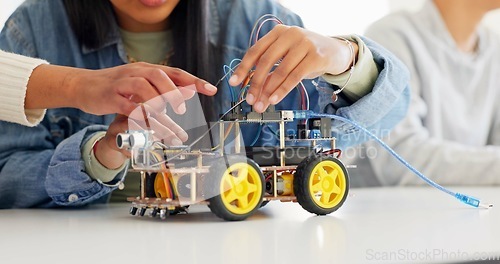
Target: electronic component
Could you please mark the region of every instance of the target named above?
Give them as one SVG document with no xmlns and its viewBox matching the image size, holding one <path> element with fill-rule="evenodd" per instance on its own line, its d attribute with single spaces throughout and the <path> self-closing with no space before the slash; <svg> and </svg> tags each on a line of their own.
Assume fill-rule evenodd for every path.
<svg viewBox="0 0 500 264">
<path fill-rule="evenodd" d="M 309 131 L 309 135 L 308 138 L 311 139 L 318 139 L 322 138 L 322 136 L 320 130 L 316 129 L 314 129 Z"/>
<path fill-rule="evenodd" d="M 278 195 L 284 195 L 282 196 L 290 195 L 294 195 L 293 190 L 293 181 L 294 175 L 290 172 L 286 171 L 277 176 L 276 182 L 276 186 L 274 186 L 274 181 L 272 177 L 268 177 L 268 179 L 266 182 L 266 192 L 270 194 L 271 194 L 275 191 L 275 187 L 276 187 L 276 191 Z"/>
<path fill-rule="evenodd" d="M 306 124 L 302 124 L 300 123 L 298 124 L 297 125 L 297 139 L 307 139 L 309 136 L 309 130 L 307 128 Z"/>
<path fill-rule="evenodd" d="M 231 111 L 222 116 L 223 121 L 229 121 L 242 120 L 244 119 L 243 110 L 240 103 L 238 106 L 236 102 L 231 102 Z"/>
<path fill-rule="evenodd" d="M 151 145 L 153 141 L 153 136 L 152 138 L 153 132 L 151 131 L 130 131 L 127 133 L 121 133 L 117 135 L 116 139 L 116 143 L 118 147 L 118 148 L 123 149 L 142 148 L 146 148 L 150 146 Z"/>
<path fill-rule="evenodd" d="M 320 129 L 319 127 L 322 137 L 325 138 L 331 138 L 332 136 L 332 119 L 330 118 L 321 118 Z"/>
<path fill-rule="evenodd" d="M 283 121 L 285 121 L 290 122 L 294 120 L 294 115 L 293 111 L 280 111 L 281 113 L 281 117 Z"/>
<path fill-rule="evenodd" d="M 262 119 L 268 121 L 282 120 L 281 119 L 281 113 L 279 112 L 264 112 L 262 115 Z"/>
<path fill-rule="evenodd" d="M 262 119 L 268 121 L 276 121 L 281 120 L 282 117 L 281 112 L 277 112 L 275 111 L 275 107 L 274 105 L 270 105 L 262 115 Z"/>
<path fill-rule="evenodd" d="M 249 121 L 260 121 L 264 118 L 262 118 L 262 114 L 260 113 L 254 112 L 250 112 L 246 114 L 246 120 Z"/>
</svg>

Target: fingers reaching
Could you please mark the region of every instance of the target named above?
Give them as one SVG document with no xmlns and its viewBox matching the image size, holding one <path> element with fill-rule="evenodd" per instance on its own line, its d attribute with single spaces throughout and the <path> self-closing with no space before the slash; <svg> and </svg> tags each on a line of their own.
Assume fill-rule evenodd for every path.
<svg viewBox="0 0 500 264">
<path fill-rule="evenodd" d="M 183 114 L 186 110 L 185 101 L 183 96 L 178 89 L 176 85 L 163 70 L 156 68 L 145 68 L 136 72 L 132 77 L 137 77 L 144 78 L 155 90 L 154 96 L 141 97 L 143 103 L 144 102 L 153 100 L 160 95 L 171 105 L 174 111 L 178 114 Z M 135 89 L 135 91 L 142 91 L 139 89 Z M 143 85 L 147 90 L 147 85 Z"/>
<path fill-rule="evenodd" d="M 352 59 L 344 55 L 349 53 L 345 46 L 339 45 L 338 41 L 333 38 L 326 37 L 302 28 L 278 25 L 249 49 L 229 80 L 230 85 L 236 86 L 242 83 L 254 69 L 246 99 L 247 103 L 253 105 L 254 111 L 263 112 L 271 104 L 277 104 L 305 78 L 314 78 L 326 73 L 337 75 L 343 72 L 345 65 L 350 65 Z"/>
<path fill-rule="evenodd" d="M 129 130 L 149 130 L 154 131 L 154 135 L 155 140 L 161 140 L 165 141 L 167 145 L 179 145 L 188 140 L 188 134 L 176 123 L 168 116 L 164 109 L 160 111 L 148 104 L 142 104 L 133 111 L 129 117 Z"/>
<path fill-rule="evenodd" d="M 178 68 L 164 67 L 163 69 L 165 72 L 172 80 L 177 86 L 189 86 L 194 84 L 196 88 L 196 92 L 209 96 L 213 95 L 217 92 L 217 88 L 206 81 L 192 75 Z"/>
</svg>

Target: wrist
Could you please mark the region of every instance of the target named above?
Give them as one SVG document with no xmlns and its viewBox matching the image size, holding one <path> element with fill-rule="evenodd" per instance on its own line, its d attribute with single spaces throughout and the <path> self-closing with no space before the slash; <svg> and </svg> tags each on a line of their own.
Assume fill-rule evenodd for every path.
<svg viewBox="0 0 500 264">
<path fill-rule="evenodd" d="M 326 73 L 332 75 L 339 75 L 344 73 L 350 70 L 357 59 L 359 51 L 359 48 L 356 42 L 348 40 L 349 44 L 346 43 L 344 38 L 339 38 L 333 37 L 329 40 L 333 41 L 332 46 L 334 49 L 332 54 L 336 54 L 329 57 L 333 59 L 332 60 L 329 69 Z"/>
<path fill-rule="evenodd" d="M 82 99 L 87 97 L 83 94 L 85 91 L 84 86 L 90 79 L 86 73 L 90 70 L 82 69 L 70 68 L 66 68 L 66 73 L 64 78 L 62 87 L 65 87 L 62 97 L 64 97 L 70 105 L 68 106 L 75 108 L 82 109 L 85 103 Z"/>
<path fill-rule="evenodd" d="M 25 102 L 25 109 L 36 109 L 53 108 L 68 107 L 71 101 L 69 97 L 67 88 L 64 84 L 64 80 L 68 73 L 69 68 L 65 67 L 47 64 L 42 64 L 33 69 L 28 81 Z"/>
<path fill-rule="evenodd" d="M 114 170 L 120 168 L 128 158 L 124 154 L 119 151 L 109 148 L 106 143 L 105 138 L 101 138 L 100 140 L 96 141 L 93 148 L 93 152 L 95 157 L 99 163 L 105 167 L 110 170 Z"/>
<path fill-rule="evenodd" d="M 101 131 L 93 134 L 82 146 L 82 158 L 85 164 L 85 171 L 89 176 L 91 178 L 106 186 L 110 187 L 114 187 L 119 185 L 120 183 L 115 181 L 116 177 L 119 173 L 124 171 L 128 163 L 129 162 L 124 162 L 119 168 L 112 170 L 104 166 L 97 158 L 95 154 L 102 153 L 98 150 L 100 145 L 104 145 L 105 141 L 98 141 L 106 136 L 106 132 Z M 117 182 L 116 185 L 112 183 Z M 108 185 L 109 182 L 112 185 Z"/>
</svg>

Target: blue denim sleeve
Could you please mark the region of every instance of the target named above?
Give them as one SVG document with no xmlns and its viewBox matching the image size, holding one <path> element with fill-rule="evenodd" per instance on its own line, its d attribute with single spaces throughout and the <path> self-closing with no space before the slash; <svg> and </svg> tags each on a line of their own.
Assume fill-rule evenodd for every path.
<svg viewBox="0 0 500 264">
<path fill-rule="evenodd" d="M 42 125 L 32 128 L 25 127 L 15 124 L 0 121 L 0 132 L 3 138 L 0 142 L 0 208 L 58 207 L 63 206 L 80 206 L 99 201 L 112 191 L 110 187 L 104 186 L 93 180 L 86 174 L 80 151 L 82 145 L 94 132 L 104 130 L 105 126 L 90 126 L 69 137 L 56 146 L 52 141 L 52 137 L 49 131 Z"/>
<path fill-rule="evenodd" d="M 331 97 L 334 89 L 320 89 L 319 94 L 319 101 L 320 107 L 325 113 L 338 115 L 354 121 L 376 135 L 381 136 L 388 134 L 393 127 L 405 116 L 410 101 L 409 72 L 401 61 L 388 51 L 376 43 L 366 38 L 362 37 L 362 39 L 371 51 L 375 61 L 379 69 L 379 75 L 371 92 L 362 98 L 355 102 L 350 102 L 344 97 L 339 97 L 338 101 L 333 103 Z M 359 144 L 371 139 L 366 134 L 352 125 L 334 120 L 332 127 L 334 135 L 337 139 L 337 146 L 343 148 Z"/>
<path fill-rule="evenodd" d="M 47 176 L 45 180 L 45 187 L 48 194 L 57 205 L 62 206 L 80 206 L 101 201 L 101 198 L 107 195 L 116 188 L 103 185 L 94 180 L 86 173 L 81 151 L 82 145 L 86 143 L 89 138 L 96 132 L 105 131 L 108 127 L 100 125 L 94 125 L 87 127 L 61 142 L 56 148 L 52 156 L 48 167 Z"/>
<path fill-rule="evenodd" d="M 94 132 L 106 130 L 106 126 L 93 126 L 87 127 L 61 141 L 52 134 L 50 129 L 51 125 L 50 119 L 47 115 L 38 127 L 30 128 L 11 123 L 0 122 L 0 208 L 58 207 L 63 206 L 79 206 L 102 201 L 113 189 L 92 180 L 86 173 L 81 155 L 81 145 L 89 139 Z M 24 8 L 19 8 L 8 20 L 0 35 L 0 49 L 32 57 L 38 57 L 34 44 L 32 27 L 28 24 L 30 20 Z"/>
</svg>

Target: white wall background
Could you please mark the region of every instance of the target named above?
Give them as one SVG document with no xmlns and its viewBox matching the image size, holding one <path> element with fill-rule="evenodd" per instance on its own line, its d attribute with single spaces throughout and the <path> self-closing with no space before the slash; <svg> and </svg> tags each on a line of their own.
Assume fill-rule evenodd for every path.
<svg viewBox="0 0 500 264">
<path fill-rule="evenodd" d="M 389 13 L 403 9 L 413 11 L 419 10 L 425 0 L 306 0 L 279 0 L 284 4 L 301 16 L 307 28 L 326 35 L 333 35 L 351 33 L 362 34 L 367 26 Z M 485 19 L 485 24 L 500 34 L 500 9 L 489 14 Z"/>
<path fill-rule="evenodd" d="M 334 35 L 354 33 L 362 34 L 368 25 L 390 12 L 389 2 L 386 0 L 300 0 L 280 0 L 282 4 L 288 7 L 302 17 L 306 28 L 327 35 Z"/>
<path fill-rule="evenodd" d="M 333 35 L 353 33 L 362 34 L 368 25 L 390 12 L 401 9 L 418 10 L 424 0 L 324 0 L 279 0 L 285 5 L 297 13 L 302 17 L 307 28 L 326 35 Z M 0 30 L 9 16 L 23 0 L 2 0 L 0 4 Z M 485 23 L 496 31 L 500 33 L 500 10 L 491 13 L 485 20 Z"/>
</svg>

